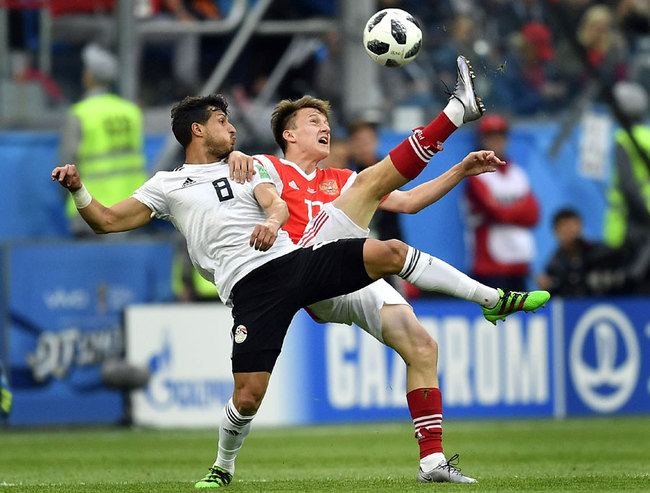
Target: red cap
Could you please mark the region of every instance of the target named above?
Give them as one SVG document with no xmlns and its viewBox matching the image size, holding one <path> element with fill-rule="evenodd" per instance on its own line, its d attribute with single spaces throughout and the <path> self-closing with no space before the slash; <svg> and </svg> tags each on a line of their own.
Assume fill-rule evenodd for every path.
<svg viewBox="0 0 650 493">
<path fill-rule="evenodd" d="M 535 22 L 530 22 L 523 27 L 521 32 L 524 37 L 534 48 L 537 56 L 542 60 L 548 61 L 554 58 L 555 54 L 552 43 L 552 34 L 549 28 L 543 24 Z"/>
<path fill-rule="evenodd" d="M 488 114 L 481 118 L 478 124 L 478 131 L 480 135 L 482 135 L 499 132 L 499 133 L 503 133 L 507 132 L 509 126 L 507 120 L 503 116 L 496 114 Z"/>
</svg>

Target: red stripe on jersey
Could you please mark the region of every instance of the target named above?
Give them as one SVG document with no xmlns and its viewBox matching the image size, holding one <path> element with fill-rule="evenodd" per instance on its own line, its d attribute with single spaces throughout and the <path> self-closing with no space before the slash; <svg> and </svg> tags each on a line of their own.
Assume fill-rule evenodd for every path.
<svg viewBox="0 0 650 493">
<path fill-rule="evenodd" d="M 329 219 L 329 215 L 322 211 L 318 215 L 314 220 L 313 225 L 309 229 L 305 231 L 302 237 L 298 243 L 299 246 L 304 246 L 312 240 L 318 233 L 327 221 Z"/>
</svg>

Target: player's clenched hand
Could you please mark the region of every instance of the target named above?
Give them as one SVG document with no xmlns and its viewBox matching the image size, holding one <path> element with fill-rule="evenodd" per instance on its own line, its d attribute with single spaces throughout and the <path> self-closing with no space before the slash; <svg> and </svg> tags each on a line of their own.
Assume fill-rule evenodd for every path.
<svg viewBox="0 0 650 493">
<path fill-rule="evenodd" d="M 239 151 L 232 151 L 228 157 L 228 161 L 230 168 L 230 178 L 234 180 L 238 183 L 242 184 L 246 181 L 250 181 L 255 173 L 254 162 L 253 158 Z"/>
<path fill-rule="evenodd" d="M 266 251 L 273 245 L 277 237 L 278 227 L 264 223 L 256 226 L 251 236 L 249 245 L 257 250 Z"/>
<path fill-rule="evenodd" d="M 498 167 L 506 165 L 506 162 L 497 157 L 493 151 L 482 150 L 469 153 L 461 162 L 465 176 L 473 176 L 488 172 L 492 172 L 496 171 Z"/>
<path fill-rule="evenodd" d="M 51 175 L 52 181 L 57 181 L 64 187 L 73 192 L 81 188 L 82 184 L 80 176 L 77 167 L 73 164 L 66 164 L 66 165 L 54 168 Z"/>
</svg>

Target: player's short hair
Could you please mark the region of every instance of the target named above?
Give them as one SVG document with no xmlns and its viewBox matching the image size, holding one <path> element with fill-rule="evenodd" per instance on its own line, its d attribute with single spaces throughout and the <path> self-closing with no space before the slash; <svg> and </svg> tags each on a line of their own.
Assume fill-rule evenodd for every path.
<svg viewBox="0 0 650 493">
<path fill-rule="evenodd" d="M 187 97 L 172 107 L 171 114 L 172 121 L 171 125 L 173 134 L 184 149 L 190 144 L 192 137 L 191 127 L 194 122 L 205 124 L 213 113 L 209 108 L 214 106 L 217 111 L 222 111 L 227 117 L 228 113 L 228 104 L 224 96 L 220 94 L 212 94 L 207 96 Z"/>
<path fill-rule="evenodd" d="M 294 128 L 296 112 L 301 109 L 306 108 L 312 108 L 317 110 L 324 114 L 326 118 L 329 118 L 330 108 L 330 102 L 307 95 L 295 100 L 285 99 L 276 105 L 273 111 L 271 119 L 271 128 L 276 142 L 283 152 L 286 152 L 286 142 L 283 137 L 283 131 L 289 128 Z"/>
<path fill-rule="evenodd" d="M 554 215 L 552 221 L 553 228 L 555 229 L 560 222 L 567 219 L 576 219 L 581 220 L 581 217 L 577 211 L 571 208 L 563 208 L 557 211 Z"/>
</svg>

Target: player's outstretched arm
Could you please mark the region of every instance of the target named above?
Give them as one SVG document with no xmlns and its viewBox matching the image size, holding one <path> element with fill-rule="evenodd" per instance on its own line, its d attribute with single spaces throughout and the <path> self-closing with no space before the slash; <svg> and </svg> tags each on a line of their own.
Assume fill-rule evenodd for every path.
<svg viewBox="0 0 650 493">
<path fill-rule="evenodd" d="M 256 226 L 251 236 L 249 244 L 257 250 L 266 251 L 272 246 L 277 238 L 279 229 L 285 224 L 289 217 L 289 211 L 286 203 L 280 196 L 275 186 L 269 183 L 262 183 L 256 187 L 254 191 L 256 199 L 268 215 L 267 220 L 263 223 Z"/>
<path fill-rule="evenodd" d="M 108 208 L 101 204 L 86 191 L 76 166 L 72 164 L 67 164 L 63 166 L 54 168 L 51 175 L 52 180 L 58 182 L 63 187 L 69 190 L 72 195 L 80 215 L 93 230 L 97 234 L 126 231 L 145 225 L 150 221 L 152 211 L 146 206 L 134 198 L 128 198 Z"/>
<path fill-rule="evenodd" d="M 478 151 L 470 153 L 461 161 L 441 175 L 410 190 L 406 191 L 395 190 L 379 205 L 380 209 L 396 212 L 413 214 L 436 202 L 450 191 L 466 177 L 496 171 L 497 167 L 507 164 L 497 157 L 493 151 Z"/>
</svg>

